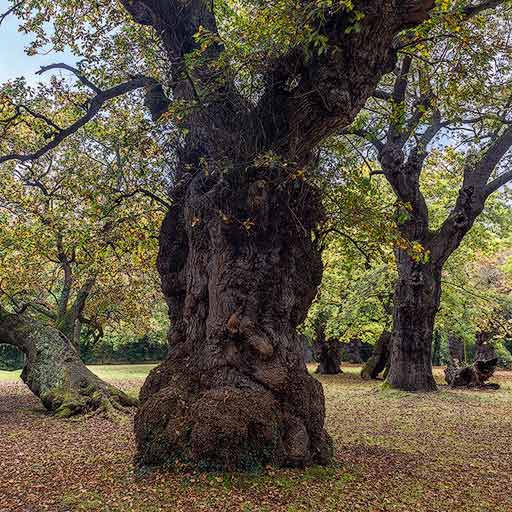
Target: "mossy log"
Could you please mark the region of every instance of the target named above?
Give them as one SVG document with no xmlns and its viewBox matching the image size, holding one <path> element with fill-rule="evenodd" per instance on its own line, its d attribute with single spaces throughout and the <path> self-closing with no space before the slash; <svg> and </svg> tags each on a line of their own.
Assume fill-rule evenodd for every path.
<svg viewBox="0 0 512 512">
<path fill-rule="evenodd" d="M 98 410 L 120 409 L 137 405 L 137 400 L 130 397 L 117 388 L 103 381 L 88 369 L 81 360 L 77 351 L 68 339 L 56 329 L 42 324 L 27 315 L 14 315 L 0 309 L 0 342 L 15 346 L 26 354 L 26 361 L 21 377 L 33 393 L 40 398 L 44 406 L 51 412 L 60 417 L 67 417 Z"/>
</svg>

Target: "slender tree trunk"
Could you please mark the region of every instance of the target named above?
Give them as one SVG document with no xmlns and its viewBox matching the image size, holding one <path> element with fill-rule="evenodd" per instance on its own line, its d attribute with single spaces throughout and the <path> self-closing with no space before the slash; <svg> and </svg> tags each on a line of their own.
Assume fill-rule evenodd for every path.
<svg viewBox="0 0 512 512">
<path fill-rule="evenodd" d="M 141 405 L 135 423 L 139 461 L 145 464 L 159 464 L 179 459 L 205 468 L 248 469 L 269 463 L 294 466 L 329 462 L 332 452 L 331 440 L 324 429 L 324 398 L 321 384 L 308 374 L 304 361 L 303 340 L 295 329 L 304 319 L 320 283 L 322 271 L 321 257 L 312 242 L 311 232 L 322 214 L 317 192 L 304 183 L 291 181 L 280 168 L 250 168 L 242 175 L 227 176 L 222 180 L 209 180 L 203 176 L 197 176 L 186 194 L 168 214 L 162 227 L 158 265 L 171 316 L 170 352 L 167 360 L 150 374 L 141 391 Z"/>
<path fill-rule="evenodd" d="M 405 252 L 399 249 L 397 253 L 397 262 L 399 277 L 395 288 L 393 321 L 394 325 L 390 370 L 386 382 L 392 387 L 408 391 L 435 391 L 437 387 L 432 372 L 432 339 L 435 316 L 439 307 L 441 286 L 441 269 L 435 268 L 430 264 L 419 263 L 410 258 Z"/>
<path fill-rule="evenodd" d="M 373 353 L 361 370 L 361 377 L 364 379 L 377 379 L 380 373 L 384 371 L 389 364 L 391 345 L 391 334 L 389 330 L 385 329 L 375 344 Z"/>
<path fill-rule="evenodd" d="M 24 315 L 14 315 L 0 309 L 0 342 L 15 346 L 26 354 L 26 360 L 22 375 L 23 380 L 34 394 L 39 397 L 46 408 L 58 416 L 65 417 L 108 407 L 134 406 L 137 402 L 118 389 L 104 382 L 90 371 L 82 362 L 76 350 L 66 337 L 59 330 L 44 325 Z"/>
</svg>

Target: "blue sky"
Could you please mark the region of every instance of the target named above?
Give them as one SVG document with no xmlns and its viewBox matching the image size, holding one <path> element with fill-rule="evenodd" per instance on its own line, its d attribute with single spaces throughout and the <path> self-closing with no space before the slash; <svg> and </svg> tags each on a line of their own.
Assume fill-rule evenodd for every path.
<svg viewBox="0 0 512 512">
<path fill-rule="evenodd" d="M 76 61 L 71 55 L 61 54 L 39 55 L 31 57 L 27 56 L 24 52 L 24 48 L 30 43 L 31 37 L 19 32 L 18 31 L 18 22 L 15 16 L 8 16 L 0 26 L 0 83 L 24 75 L 29 83 L 36 83 L 42 79 L 34 73 L 42 66 L 53 63 L 62 61 L 72 64 Z M 6 12 L 11 4 L 6 0 L 0 0 L 0 13 Z"/>
</svg>

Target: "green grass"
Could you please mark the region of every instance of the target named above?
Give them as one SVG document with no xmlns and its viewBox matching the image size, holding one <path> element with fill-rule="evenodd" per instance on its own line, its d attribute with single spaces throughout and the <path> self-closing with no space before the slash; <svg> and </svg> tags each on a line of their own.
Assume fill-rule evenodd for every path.
<svg viewBox="0 0 512 512">
<path fill-rule="evenodd" d="M 88 368 L 101 378 L 108 380 L 144 380 L 151 369 L 155 367 L 155 364 L 134 364 L 132 365 L 125 364 L 121 365 L 92 365 Z M 0 381 L 7 382 L 17 381 L 20 377 L 21 371 L 0 371 Z"/>
</svg>

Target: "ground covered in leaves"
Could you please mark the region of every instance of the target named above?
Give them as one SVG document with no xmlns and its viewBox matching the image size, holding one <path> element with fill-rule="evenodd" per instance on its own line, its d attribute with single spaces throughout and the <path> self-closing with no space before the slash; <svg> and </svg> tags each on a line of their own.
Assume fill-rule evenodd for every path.
<svg viewBox="0 0 512 512">
<path fill-rule="evenodd" d="M 420 395 L 380 390 L 378 384 L 361 381 L 357 376 L 357 368 L 351 367 L 342 375 L 322 378 L 327 399 L 327 428 L 335 440 L 337 461 L 330 467 L 299 470 L 277 470 L 269 467 L 261 474 L 237 475 L 155 472 L 144 474 L 135 472 L 132 463 L 133 451 L 132 416 L 113 422 L 98 416 L 75 420 L 60 420 L 48 416 L 36 398 L 10 374 L 0 371 L 0 511 L 53 511 L 155 512 L 160 511 L 259 511 L 263 512 L 334 511 L 512 511 L 512 373 L 500 372 L 495 380 L 503 386 L 499 391 L 454 391 L 443 387 L 438 394 Z M 133 393 L 137 392 L 150 366 L 127 367 L 92 367 L 103 377 Z"/>
</svg>

